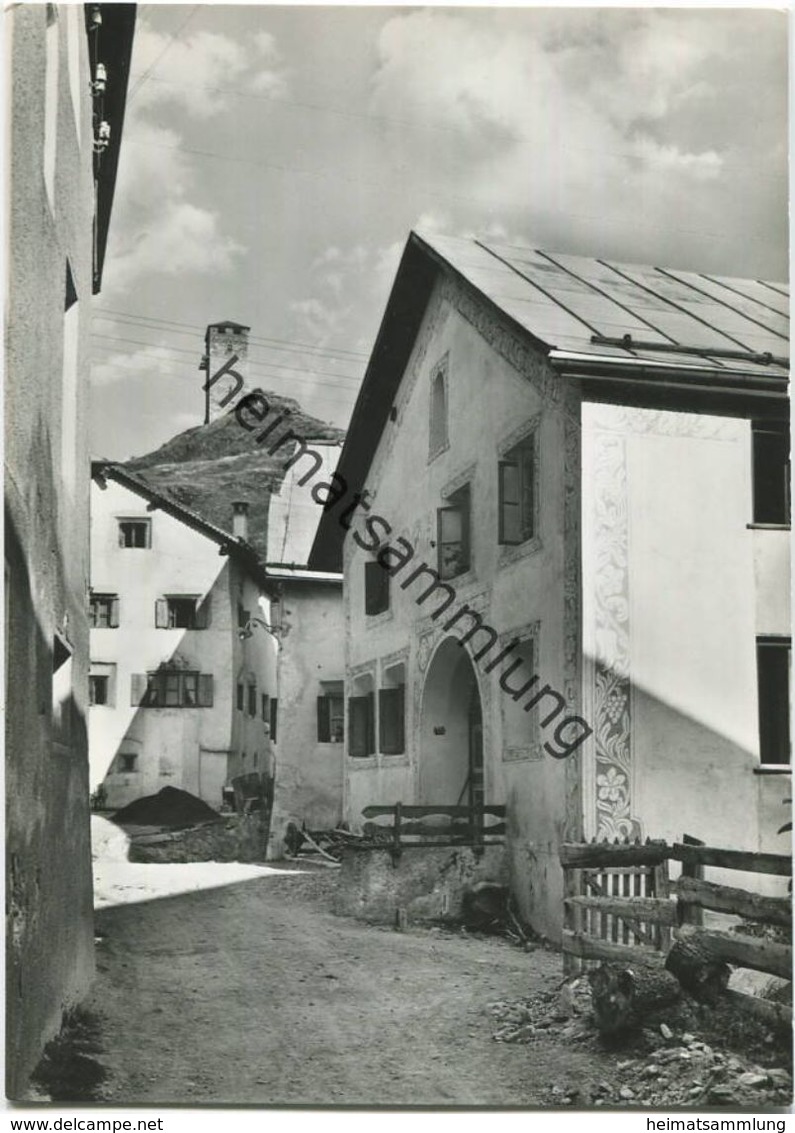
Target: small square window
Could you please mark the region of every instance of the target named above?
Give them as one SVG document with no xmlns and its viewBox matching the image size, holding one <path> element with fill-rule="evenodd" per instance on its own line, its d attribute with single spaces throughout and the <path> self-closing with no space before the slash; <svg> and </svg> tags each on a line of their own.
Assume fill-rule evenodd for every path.
<svg viewBox="0 0 795 1133">
<path fill-rule="evenodd" d="M 119 546 L 128 549 L 149 549 L 151 545 L 151 519 L 130 519 L 128 520 L 119 520 Z"/>
<path fill-rule="evenodd" d="M 135 753 L 120 753 L 119 757 L 120 765 L 119 769 L 121 773 L 131 773 L 137 771 L 138 755 Z"/>
<path fill-rule="evenodd" d="M 106 675 L 89 675 L 89 704 L 92 706 L 107 705 L 109 702 L 109 677 Z"/>
<path fill-rule="evenodd" d="M 119 600 L 117 595 L 107 594 L 91 594 L 89 602 L 89 623 L 91 628 L 117 628 L 119 624 Z"/>
</svg>

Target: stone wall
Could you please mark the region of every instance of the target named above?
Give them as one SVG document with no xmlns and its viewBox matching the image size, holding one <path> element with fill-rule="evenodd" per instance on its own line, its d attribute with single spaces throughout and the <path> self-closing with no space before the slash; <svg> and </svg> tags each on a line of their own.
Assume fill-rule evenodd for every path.
<svg viewBox="0 0 795 1133">
<path fill-rule="evenodd" d="M 211 861 L 218 862 L 265 862 L 268 826 L 259 814 L 237 815 L 178 831 L 132 835 L 128 859 L 133 862 L 154 863 L 177 863 Z"/>
<path fill-rule="evenodd" d="M 377 923 L 395 923 L 398 909 L 404 909 L 408 922 L 453 922 L 460 919 L 462 898 L 465 890 L 476 882 L 485 881 L 506 885 L 508 881 L 507 859 L 504 845 L 486 846 L 479 858 L 471 847 L 406 848 L 395 864 L 389 848 L 364 850 L 345 848 L 333 908 L 335 913 Z"/>
</svg>

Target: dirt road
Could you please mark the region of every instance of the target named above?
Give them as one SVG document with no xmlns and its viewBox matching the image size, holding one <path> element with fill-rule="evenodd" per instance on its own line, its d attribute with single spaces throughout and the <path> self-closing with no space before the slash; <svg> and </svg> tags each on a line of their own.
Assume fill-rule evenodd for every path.
<svg viewBox="0 0 795 1133">
<path fill-rule="evenodd" d="M 99 910 L 97 918 L 99 974 L 90 1005 L 103 1021 L 103 1062 L 112 1073 L 102 1093 L 113 1104 L 400 1105 L 529 1106 L 550 1104 L 551 1085 L 585 1084 L 612 1076 L 610 1057 L 542 1041 L 529 1046 L 496 1043 L 488 1004 L 553 987 L 562 979 L 560 957 L 541 950 L 526 954 L 505 940 L 416 929 L 401 933 L 334 916 L 328 910 L 328 893 L 335 880 L 333 870 L 313 874 L 275 875 L 196 893 Z"/>
</svg>

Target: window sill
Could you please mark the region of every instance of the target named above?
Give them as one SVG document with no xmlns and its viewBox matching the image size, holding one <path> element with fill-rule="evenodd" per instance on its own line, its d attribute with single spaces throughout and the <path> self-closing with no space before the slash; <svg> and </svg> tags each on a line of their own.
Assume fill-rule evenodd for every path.
<svg viewBox="0 0 795 1133">
<path fill-rule="evenodd" d="M 750 530 L 760 530 L 791 531 L 791 524 L 750 523 L 746 524 L 746 528 Z"/>
<path fill-rule="evenodd" d="M 539 535 L 536 535 L 520 544 L 500 544 L 499 567 L 507 566 L 523 558 L 536 553 L 542 549 L 543 544 Z"/>
<path fill-rule="evenodd" d="M 757 775 L 792 775 L 792 768 L 791 764 L 760 764 L 753 769 L 753 773 Z"/>
<path fill-rule="evenodd" d="M 393 609 L 390 607 L 378 613 L 371 614 L 365 613 L 365 628 L 372 628 L 392 620 L 393 616 Z"/>
<path fill-rule="evenodd" d="M 350 770 L 355 770 L 359 769 L 364 770 L 377 768 L 377 756 L 371 755 L 364 757 L 357 757 L 349 755 L 347 757 L 348 766 Z"/>
</svg>

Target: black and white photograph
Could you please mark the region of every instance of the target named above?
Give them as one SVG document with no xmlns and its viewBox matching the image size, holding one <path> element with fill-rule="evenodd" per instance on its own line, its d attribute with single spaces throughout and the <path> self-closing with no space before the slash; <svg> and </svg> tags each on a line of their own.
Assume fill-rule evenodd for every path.
<svg viewBox="0 0 795 1133">
<path fill-rule="evenodd" d="M 292 1118 L 361 1128 L 393 1110 L 526 1123 L 783 1132 L 792 1106 L 792 979 L 788 12 L 787 8 L 103 3 L 15 3 L 5 9 L 5 507 L 6 1089 L 8 1129 L 194 1131 Z"/>
</svg>

